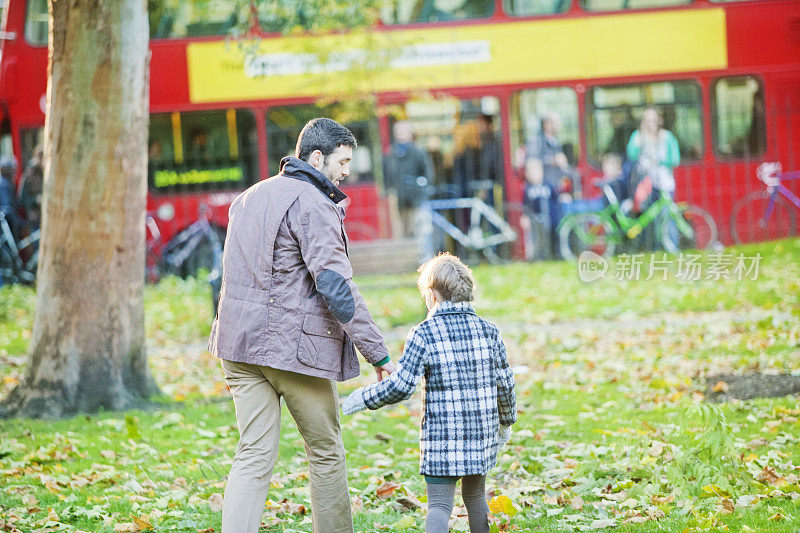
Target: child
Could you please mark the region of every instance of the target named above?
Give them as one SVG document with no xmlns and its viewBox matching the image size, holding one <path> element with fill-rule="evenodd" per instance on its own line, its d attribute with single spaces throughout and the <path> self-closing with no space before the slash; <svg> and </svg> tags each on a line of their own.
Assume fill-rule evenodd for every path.
<svg viewBox="0 0 800 533">
<path fill-rule="evenodd" d="M 488 507 L 485 496 L 485 482 L 487 471 L 495 465 L 498 451 L 509 439 L 511 425 L 516 421 L 515 380 L 507 361 L 505 347 L 496 326 L 477 316 L 471 305 L 475 284 L 471 271 L 456 257 L 444 252 L 421 266 L 418 287 L 429 310 L 427 319 L 410 331 L 396 372 L 383 380 L 357 390 L 345 399 L 342 406 L 345 414 L 352 414 L 366 408 L 375 409 L 410 398 L 421 376 L 425 376 L 425 402 L 420 434 L 420 472 L 426 478 L 428 503 L 425 531 L 429 533 L 447 532 L 457 481 L 462 479 L 462 495 L 468 514 L 471 532 L 488 532 Z"/>
</svg>

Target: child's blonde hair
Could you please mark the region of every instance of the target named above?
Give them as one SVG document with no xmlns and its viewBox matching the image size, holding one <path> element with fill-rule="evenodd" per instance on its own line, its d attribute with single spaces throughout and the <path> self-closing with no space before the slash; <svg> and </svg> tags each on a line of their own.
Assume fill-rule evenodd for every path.
<svg viewBox="0 0 800 533">
<path fill-rule="evenodd" d="M 424 263 L 418 270 L 420 274 L 418 281 L 418 287 L 423 296 L 427 290 L 435 290 L 445 301 L 456 302 L 467 302 L 474 301 L 475 281 L 471 271 L 459 258 L 448 253 L 444 252 Z"/>
</svg>

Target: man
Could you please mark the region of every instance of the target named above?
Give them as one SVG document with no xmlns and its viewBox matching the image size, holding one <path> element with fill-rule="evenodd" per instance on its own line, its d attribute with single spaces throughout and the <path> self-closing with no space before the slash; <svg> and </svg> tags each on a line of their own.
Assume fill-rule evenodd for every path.
<svg viewBox="0 0 800 533">
<path fill-rule="evenodd" d="M 393 135 L 394 141 L 389 152 L 384 159 L 384 183 L 386 188 L 396 199 L 402 231 L 404 237 L 414 237 L 418 224 L 417 215 L 424 196 L 422 186 L 432 183 L 433 177 L 431 162 L 425 153 L 413 143 L 413 128 L 411 122 L 404 120 L 400 120 L 393 125 Z"/>
<path fill-rule="evenodd" d="M 219 358 L 234 400 L 240 439 L 225 491 L 222 527 L 224 533 L 254 533 L 258 530 L 278 449 L 280 429 L 280 397 L 285 402 L 305 442 L 310 471 L 312 517 L 315 532 L 353 532 L 344 450 L 340 430 L 336 381 L 344 381 L 360 374 L 353 343 L 374 367 L 379 381 L 395 370 L 384 342 L 352 278 L 352 270 L 347 254 L 347 242 L 343 226 L 344 211 L 337 204 L 347 197 L 336 187 L 347 175 L 356 139 L 350 131 L 331 119 L 319 118 L 309 121 L 299 135 L 294 157 L 283 158 L 280 173 L 249 188 L 232 202 L 223 261 L 223 275 L 218 315 L 212 327 L 208 349 Z"/>
</svg>

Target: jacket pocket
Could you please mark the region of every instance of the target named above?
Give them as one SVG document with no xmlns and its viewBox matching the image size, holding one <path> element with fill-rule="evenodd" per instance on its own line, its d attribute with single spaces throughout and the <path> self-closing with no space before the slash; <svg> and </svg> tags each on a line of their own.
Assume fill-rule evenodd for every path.
<svg viewBox="0 0 800 533">
<path fill-rule="evenodd" d="M 323 316 L 307 313 L 304 318 L 298 353 L 298 360 L 304 365 L 322 370 L 341 372 L 344 341 L 344 332 L 340 324 L 336 320 Z"/>
</svg>

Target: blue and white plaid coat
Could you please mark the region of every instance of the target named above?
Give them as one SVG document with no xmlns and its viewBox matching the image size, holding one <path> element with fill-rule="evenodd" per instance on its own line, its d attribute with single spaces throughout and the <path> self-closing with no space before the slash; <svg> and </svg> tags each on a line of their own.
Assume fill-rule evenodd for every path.
<svg viewBox="0 0 800 533">
<path fill-rule="evenodd" d="M 483 475 L 496 464 L 498 424 L 509 426 L 516 421 L 515 380 L 507 361 L 506 351 L 497 326 L 477 316 L 470 303 L 443 302 L 430 313 L 427 319 L 410 331 L 396 373 L 363 389 L 362 396 L 365 406 L 371 409 L 409 399 L 423 374 L 425 378 L 424 412 L 420 434 L 420 474 L 442 476 Z"/>
</svg>

